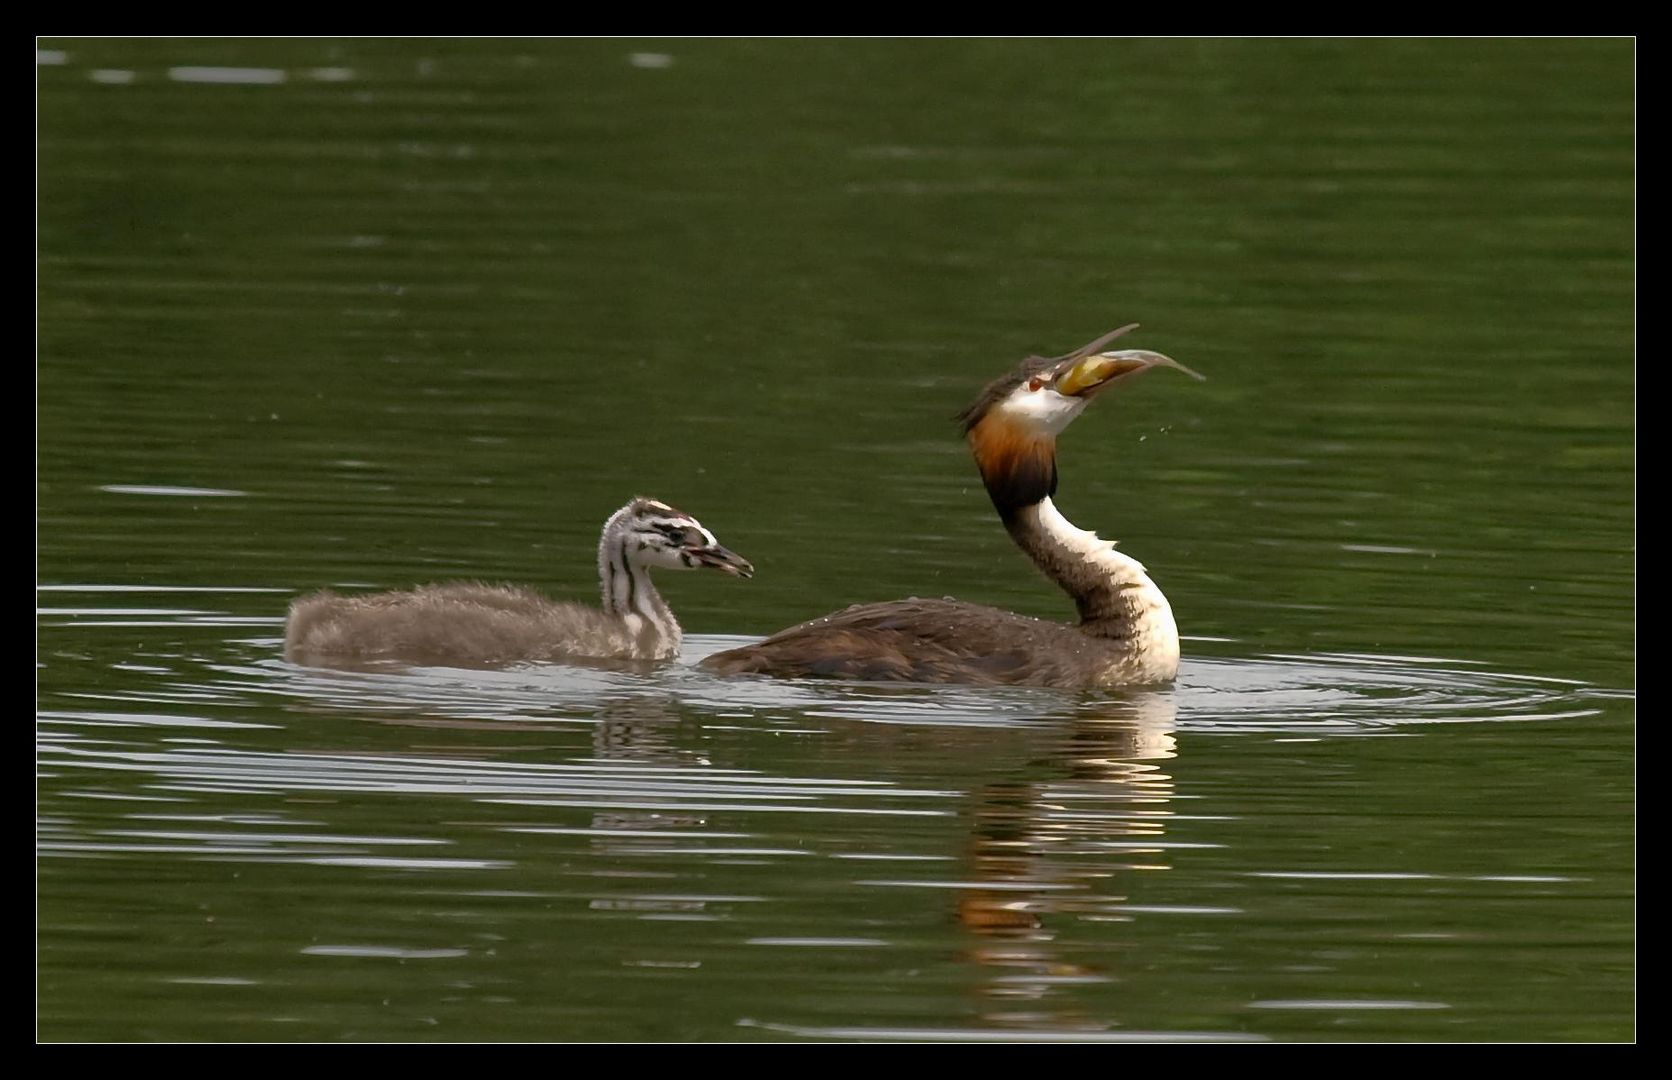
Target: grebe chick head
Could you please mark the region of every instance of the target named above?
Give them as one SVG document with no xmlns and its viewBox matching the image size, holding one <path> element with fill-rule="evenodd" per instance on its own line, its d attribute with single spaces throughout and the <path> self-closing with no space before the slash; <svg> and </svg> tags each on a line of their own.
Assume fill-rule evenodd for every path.
<svg viewBox="0 0 1672 1080">
<path fill-rule="evenodd" d="M 637 497 L 610 517 L 604 527 L 600 547 L 600 562 L 607 562 L 613 553 L 619 552 L 629 564 L 647 567 L 673 569 L 713 568 L 741 578 L 750 578 L 754 570 L 750 562 L 722 545 L 696 518 L 654 499 Z"/>
</svg>

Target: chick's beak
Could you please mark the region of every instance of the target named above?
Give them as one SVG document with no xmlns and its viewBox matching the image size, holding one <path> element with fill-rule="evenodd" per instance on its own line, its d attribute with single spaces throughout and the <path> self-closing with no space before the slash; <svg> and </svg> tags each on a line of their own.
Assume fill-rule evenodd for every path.
<svg viewBox="0 0 1672 1080">
<path fill-rule="evenodd" d="M 748 560 L 721 545 L 716 545 L 693 549 L 690 554 L 703 566 L 720 570 L 731 575 L 746 578 L 752 577 L 754 567 Z"/>
<path fill-rule="evenodd" d="M 1158 366 L 1173 367 L 1199 380 L 1206 378 L 1164 354 L 1146 350 L 1121 350 L 1091 355 L 1077 361 L 1063 374 L 1056 379 L 1055 389 L 1063 395 L 1089 398 L 1113 383 L 1139 374 Z"/>
</svg>

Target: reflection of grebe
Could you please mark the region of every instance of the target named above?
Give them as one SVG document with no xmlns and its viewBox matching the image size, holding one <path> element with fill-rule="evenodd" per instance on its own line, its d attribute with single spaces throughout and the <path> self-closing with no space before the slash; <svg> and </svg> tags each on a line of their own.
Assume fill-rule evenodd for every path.
<svg viewBox="0 0 1672 1080">
<path fill-rule="evenodd" d="M 575 603 L 557 602 L 525 588 L 467 583 L 444 584 L 358 597 L 342 597 L 325 590 L 297 600 L 290 608 L 284 654 L 294 662 L 320 664 L 390 660 L 423 665 L 489 667 L 520 662 L 588 658 L 663 660 L 678 654 L 681 628 L 651 581 L 650 568 L 713 568 L 742 578 L 752 575 L 752 564 L 724 547 L 694 518 L 658 501 L 639 497 L 615 512 L 604 525 L 598 551 L 603 610 Z"/>
<path fill-rule="evenodd" d="M 960 601 L 916 599 L 859 605 L 783 631 L 759 643 L 708 657 L 703 665 L 724 674 L 754 673 L 782 677 L 824 676 L 856 679 L 1070 687 L 1107 687 L 1167 682 L 1175 676 L 1179 659 L 1178 635 L 1169 603 L 1139 562 L 1115 551 L 1112 544 L 1071 525 L 1051 502 L 1057 486 L 1056 438 L 1098 392 L 1159 365 L 1190 371 L 1162 354 L 1143 350 L 1095 351 L 1132 327 L 1127 325 L 1062 358 L 1032 358 L 989 384 L 960 418 L 987 491 L 1012 538 L 1039 568 L 1075 600 L 1081 620 L 1075 625 L 1058 624 Z"/>
<path fill-rule="evenodd" d="M 1085 1000 L 1060 993 L 1064 984 L 1106 982 L 1116 977 L 1107 967 L 1116 958 L 1073 926 L 1082 920 L 1100 923 L 1131 921 L 1131 893 L 1139 872 L 1165 869 L 1165 829 L 1176 788 L 1160 764 L 1177 752 L 1172 733 L 1177 708 L 1170 692 L 1126 694 L 1121 701 L 1100 703 L 1053 732 L 1053 776 L 997 782 L 972 793 L 972 830 L 966 888 L 959 893 L 955 916 L 970 937 L 966 956 L 991 973 L 978 989 L 996 1003 L 983 1010 L 987 1022 L 1013 1029 L 1097 1031 L 1112 1025 L 1083 1009 Z"/>
</svg>

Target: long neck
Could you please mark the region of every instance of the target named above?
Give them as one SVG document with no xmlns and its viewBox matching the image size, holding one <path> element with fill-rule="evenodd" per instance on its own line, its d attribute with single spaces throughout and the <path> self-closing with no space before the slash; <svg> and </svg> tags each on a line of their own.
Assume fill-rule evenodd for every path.
<svg viewBox="0 0 1672 1080">
<path fill-rule="evenodd" d="M 1116 551 L 1113 544 L 1073 525 L 1056 509 L 1049 495 L 1035 503 L 1018 509 L 1003 520 L 1012 538 L 1045 574 L 1073 599 L 1081 619 L 1081 629 L 1095 636 L 1170 645 L 1176 653 L 1177 631 L 1169 603 L 1138 561 Z"/>
<path fill-rule="evenodd" d="M 990 414 L 973 425 L 967 436 L 986 489 L 1010 536 L 1035 563 L 1074 600 L 1086 632 L 1118 639 L 1152 630 L 1177 639 L 1169 604 L 1138 562 L 1114 550 L 1114 545 L 1072 525 L 1053 505 L 1058 479 L 1055 436 L 1027 429 L 998 414 Z"/>
<path fill-rule="evenodd" d="M 681 639 L 681 630 L 670 609 L 652 582 L 649 568 L 631 557 L 629 539 L 625 531 L 606 528 L 600 543 L 599 562 L 603 610 L 607 614 L 623 620 L 629 633 L 639 640 L 641 648 L 648 656 L 665 657 L 676 655 Z"/>
</svg>

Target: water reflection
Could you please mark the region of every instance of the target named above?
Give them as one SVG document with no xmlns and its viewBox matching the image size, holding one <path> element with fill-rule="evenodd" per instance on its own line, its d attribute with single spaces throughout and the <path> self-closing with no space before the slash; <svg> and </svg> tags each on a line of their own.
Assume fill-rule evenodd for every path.
<svg viewBox="0 0 1672 1080">
<path fill-rule="evenodd" d="M 697 765 L 706 766 L 711 763 L 690 749 L 679 745 L 676 738 L 681 718 L 672 697 L 646 695 L 638 697 L 619 697 L 606 700 L 593 718 L 592 744 L 596 761 L 677 766 Z"/>
<path fill-rule="evenodd" d="M 1111 921 L 1130 920 L 1122 880 L 1133 874 L 1166 869 L 1164 835 L 1175 783 L 1159 764 L 1175 756 L 1176 698 L 1170 692 L 1144 693 L 1079 714 L 1060 729 L 1051 749 L 1051 775 L 1044 779 L 1017 779 L 992 784 L 971 794 L 974 822 L 967 861 L 974 886 L 959 894 L 956 918 L 973 939 L 966 956 L 987 973 L 979 992 L 989 1001 L 980 1013 L 988 1025 L 1033 1030 L 1103 1030 L 1110 1026 L 1060 999 L 1060 988 L 1113 978 L 1063 944 L 1058 923 L 1065 918 Z"/>
<path fill-rule="evenodd" d="M 1144 903 L 1179 849 L 1220 846 L 1174 840 L 1181 731 L 1370 735 L 1445 719 L 1523 720 L 1570 715 L 1587 707 L 1584 688 L 1381 657 L 1193 661 L 1174 689 L 1113 695 L 713 679 L 680 664 L 645 670 L 555 666 L 503 672 L 350 673 L 293 667 L 273 658 L 274 639 L 241 642 L 246 659 L 150 654 L 97 694 L 55 695 L 41 713 L 42 855 L 55 858 L 305 865 L 347 875 L 344 887 L 384 897 L 388 873 L 435 883 L 417 897 L 449 899 L 486 939 L 513 936 L 529 904 L 606 942 L 591 963 L 673 973 L 702 971 L 718 947 L 800 957 L 810 972 L 863 953 L 923 964 L 925 921 L 956 933 L 932 949 L 971 1005 L 957 1027 L 809 1027 L 795 1014 L 756 1005 L 748 1022 L 789 1034 L 830 1038 L 978 1037 L 998 1032 L 1050 1039 L 1221 1037 L 1223 1031 L 1133 1032 L 1126 983 L 1154 977 L 1136 958 L 1153 955 L 1152 915 L 1213 919 L 1235 909 Z M 431 965 L 469 958 L 458 934 L 412 933 L 394 942 L 346 929 L 304 948 L 422 957 Z M 244 972 L 215 970 L 186 977 L 234 978 Z"/>
<path fill-rule="evenodd" d="M 660 766 L 679 769 L 704 768 L 711 762 L 677 743 L 680 717 L 670 699 L 647 696 L 608 700 L 594 718 L 592 741 L 595 761 L 601 764 L 626 766 L 619 780 L 624 791 L 634 787 L 641 766 Z M 748 833 L 703 833 L 710 818 L 703 812 L 623 808 L 596 809 L 587 834 L 591 853 L 611 863 L 664 854 L 672 850 L 694 850 L 709 840 L 731 841 L 748 838 Z M 699 899 L 672 900 L 640 898 L 632 901 L 593 900 L 595 908 L 650 910 L 702 911 L 706 903 Z M 614 876 L 669 876 L 642 866 L 634 869 L 630 864 L 610 873 Z"/>
</svg>

